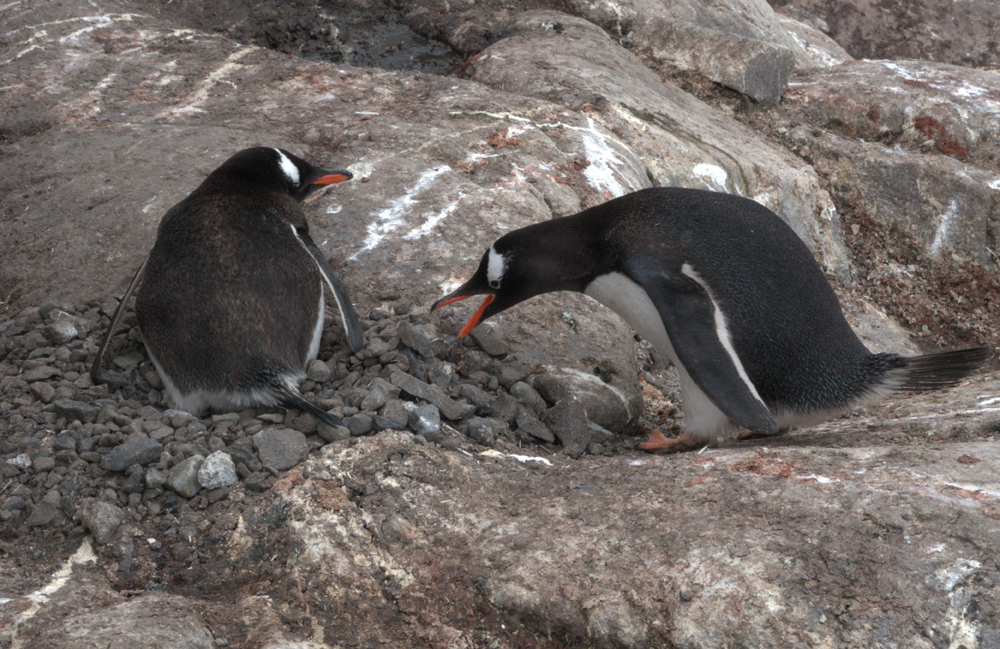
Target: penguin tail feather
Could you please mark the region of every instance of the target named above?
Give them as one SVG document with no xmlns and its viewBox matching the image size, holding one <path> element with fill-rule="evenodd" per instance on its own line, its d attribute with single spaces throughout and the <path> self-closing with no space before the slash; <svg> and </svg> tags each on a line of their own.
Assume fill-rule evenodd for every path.
<svg viewBox="0 0 1000 649">
<path fill-rule="evenodd" d="M 893 355 L 881 355 L 889 362 L 889 367 L 881 384 L 896 391 L 913 392 L 922 392 L 936 390 L 954 386 L 964 378 L 984 365 L 992 357 L 992 349 L 988 347 L 978 347 L 944 352 L 912 357 L 901 357 Z"/>
<path fill-rule="evenodd" d="M 344 427 L 344 423 L 337 417 L 323 410 L 316 405 L 308 401 L 295 391 L 284 385 L 280 385 L 275 387 L 281 407 L 298 409 L 313 415 L 326 424 L 332 427 Z"/>
</svg>

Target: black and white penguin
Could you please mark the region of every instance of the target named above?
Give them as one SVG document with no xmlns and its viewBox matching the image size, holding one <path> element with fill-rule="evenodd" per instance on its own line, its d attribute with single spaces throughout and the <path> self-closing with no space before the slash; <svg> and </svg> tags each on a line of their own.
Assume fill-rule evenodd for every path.
<svg viewBox="0 0 1000 649">
<path fill-rule="evenodd" d="M 221 412 L 276 405 L 308 411 L 330 425 L 341 425 L 339 420 L 301 397 L 298 387 L 306 375 L 306 366 L 318 355 L 325 311 L 324 284 L 329 287 L 340 313 L 352 352 L 363 348 L 362 328 L 346 291 L 311 238 L 301 202 L 318 187 L 351 179 L 350 172 L 320 169 L 282 149 L 258 147 L 241 150 L 212 172 L 198 188 L 167 212 L 160 224 L 155 243 L 116 311 L 91 373 L 96 383 L 102 356 L 130 293 L 142 282 L 136 302 L 136 315 L 145 346 L 170 398 L 178 408 L 200 416 L 210 411 Z"/>
<path fill-rule="evenodd" d="M 829 419 L 897 390 L 922 391 L 951 386 L 984 363 L 991 353 L 984 347 L 913 357 L 870 353 L 848 325 L 835 294 L 807 247 L 780 217 L 752 200 L 722 193 L 676 188 L 656 188 L 636 192 L 568 217 L 554 219 L 507 233 L 488 248 L 471 280 L 433 304 L 432 310 L 471 296 L 485 294 L 486 299 L 461 331 L 466 336 L 480 321 L 541 293 L 564 290 L 578 291 L 592 297 L 624 318 L 642 337 L 667 355 L 679 371 L 684 413 L 683 434 L 675 440 L 647 443 L 646 449 L 686 450 L 719 441 L 738 426 L 750 431 L 740 437 L 766 436 Z"/>
</svg>

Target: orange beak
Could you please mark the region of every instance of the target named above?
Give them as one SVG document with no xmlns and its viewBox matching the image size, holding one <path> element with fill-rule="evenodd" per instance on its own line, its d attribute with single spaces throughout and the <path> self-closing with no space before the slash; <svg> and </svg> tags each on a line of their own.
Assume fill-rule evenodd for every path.
<svg viewBox="0 0 1000 649">
<path fill-rule="evenodd" d="M 329 173 L 310 183 L 316 185 L 326 185 L 339 183 L 350 179 L 354 176 L 346 171 L 334 171 Z"/>
<path fill-rule="evenodd" d="M 488 294 L 481 305 L 461 330 L 458 336 L 460 338 L 467 336 L 479 323 L 486 309 L 495 299 L 495 295 Z M 432 311 L 441 307 L 473 296 L 457 296 L 438 303 L 433 306 Z"/>
</svg>

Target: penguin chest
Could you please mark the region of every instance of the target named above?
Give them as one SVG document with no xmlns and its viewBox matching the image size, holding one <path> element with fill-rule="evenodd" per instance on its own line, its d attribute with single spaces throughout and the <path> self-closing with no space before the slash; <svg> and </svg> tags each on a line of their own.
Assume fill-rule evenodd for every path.
<svg viewBox="0 0 1000 649">
<path fill-rule="evenodd" d="M 641 337 L 667 355 L 676 367 L 680 364 L 657 308 L 643 287 L 621 273 L 613 272 L 596 278 L 586 288 L 584 293 L 621 316 Z"/>
<path fill-rule="evenodd" d="M 684 410 L 684 430 L 709 441 L 724 435 L 733 425 L 731 421 L 712 401 L 691 377 L 688 371 L 679 360 L 659 312 L 644 288 L 623 274 L 614 272 L 597 277 L 586 287 L 584 294 L 596 300 L 622 317 L 642 338 L 667 355 L 678 371 Z"/>
</svg>

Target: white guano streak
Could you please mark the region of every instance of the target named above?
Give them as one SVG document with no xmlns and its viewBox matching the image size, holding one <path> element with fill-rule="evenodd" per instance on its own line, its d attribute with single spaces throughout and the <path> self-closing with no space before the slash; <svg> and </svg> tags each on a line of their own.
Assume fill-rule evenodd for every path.
<svg viewBox="0 0 1000 649">
<path fill-rule="evenodd" d="M 52 579 L 46 586 L 24 597 L 31 602 L 31 606 L 24 611 L 15 619 L 11 635 L 11 649 L 20 649 L 24 642 L 17 637 L 19 627 L 36 615 L 42 605 L 49 601 L 49 597 L 59 591 L 69 580 L 72 575 L 73 565 L 96 562 L 96 557 L 92 549 L 89 539 L 85 539 L 75 553 L 53 574 Z"/>
<path fill-rule="evenodd" d="M 424 172 L 415 184 L 402 196 L 392 201 L 389 207 L 379 212 L 376 219 L 368 225 L 366 238 L 363 247 L 350 257 L 352 261 L 357 259 L 359 255 L 373 249 L 378 246 L 387 234 L 400 228 L 405 222 L 404 218 L 417 202 L 414 198 L 427 189 L 438 177 L 451 170 L 449 166 L 445 165 L 434 169 L 430 169 Z"/>
<path fill-rule="evenodd" d="M 617 168 L 628 165 L 638 178 L 645 177 L 645 171 L 638 168 L 634 164 L 615 151 L 609 143 L 609 138 L 597 129 L 593 118 L 587 117 L 588 129 L 562 124 L 564 128 L 583 132 L 581 138 L 587 160 L 590 164 L 584 169 L 584 174 L 591 186 L 602 193 L 606 192 L 617 198 L 628 192 L 639 190 L 642 186 L 636 186 L 625 174 L 618 170 L 618 175 L 624 179 L 627 187 L 617 180 L 615 173 Z"/>
<path fill-rule="evenodd" d="M 429 215 L 421 226 L 412 229 L 405 235 L 401 238 L 408 240 L 418 239 L 431 233 L 440 222 L 455 212 L 461 200 L 465 195 L 460 193 L 458 198 L 453 202 L 437 213 Z"/>
<path fill-rule="evenodd" d="M 930 248 L 930 255 L 935 258 L 940 258 L 940 250 L 946 239 L 948 234 L 949 227 L 954 218 L 957 214 L 957 204 L 956 200 L 952 200 L 946 211 L 941 215 L 939 224 Z"/>
<path fill-rule="evenodd" d="M 693 167 L 692 172 L 702 180 L 711 189 L 725 190 L 728 175 L 724 168 L 716 164 L 699 163 Z"/>
</svg>

